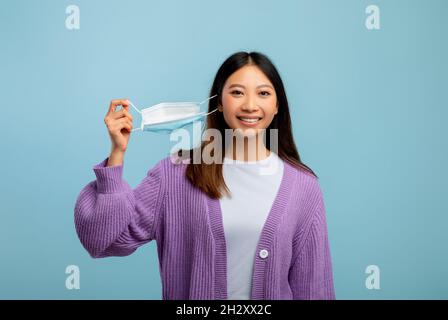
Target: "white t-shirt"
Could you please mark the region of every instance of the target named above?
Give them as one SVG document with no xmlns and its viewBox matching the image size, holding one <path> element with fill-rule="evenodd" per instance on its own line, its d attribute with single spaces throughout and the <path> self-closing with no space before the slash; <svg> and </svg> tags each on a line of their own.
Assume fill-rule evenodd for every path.
<svg viewBox="0 0 448 320">
<path fill-rule="evenodd" d="M 231 197 L 224 196 L 220 199 L 226 243 L 227 255 L 227 279 L 228 299 L 241 300 L 250 299 L 251 291 L 253 266 L 260 235 L 278 191 L 283 175 L 284 163 L 277 155 L 273 151 L 266 159 L 248 162 L 235 160 L 225 157 L 223 164 L 223 174 L 225 182 L 231 193 Z"/>
</svg>

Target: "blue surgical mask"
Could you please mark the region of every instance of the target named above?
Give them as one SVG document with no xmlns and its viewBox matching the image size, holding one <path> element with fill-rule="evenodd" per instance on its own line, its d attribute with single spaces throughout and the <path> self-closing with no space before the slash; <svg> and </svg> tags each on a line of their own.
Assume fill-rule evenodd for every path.
<svg viewBox="0 0 448 320">
<path fill-rule="evenodd" d="M 132 130 L 133 131 L 142 130 L 140 131 L 163 132 L 171 133 L 174 130 L 181 128 L 195 121 L 197 121 L 218 110 L 217 108 L 214 110 L 208 113 L 200 111 L 200 105 L 217 96 L 215 95 L 199 103 L 195 102 L 168 102 L 160 103 L 150 107 L 139 110 L 131 101 L 130 104 L 142 117 L 141 126 Z"/>
</svg>

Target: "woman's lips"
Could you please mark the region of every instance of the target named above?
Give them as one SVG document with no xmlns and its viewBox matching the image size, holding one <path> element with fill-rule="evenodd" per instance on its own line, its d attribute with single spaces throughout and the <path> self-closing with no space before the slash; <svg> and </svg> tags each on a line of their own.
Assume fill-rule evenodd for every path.
<svg viewBox="0 0 448 320">
<path fill-rule="evenodd" d="M 241 123 L 245 126 L 253 127 L 258 125 L 257 124 L 261 121 L 260 120 L 263 118 L 259 117 L 248 117 L 240 116 L 242 117 L 237 117 L 237 118 L 240 122 Z"/>
</svg>

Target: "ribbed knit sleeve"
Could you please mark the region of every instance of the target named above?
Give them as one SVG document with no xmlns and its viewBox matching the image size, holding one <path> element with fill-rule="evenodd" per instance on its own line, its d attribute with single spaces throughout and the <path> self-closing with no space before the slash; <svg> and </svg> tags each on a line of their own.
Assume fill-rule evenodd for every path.
<svg viewBox="0 0 448 320">
<path fill-rule="evenodd" d="M 316 185 L 316 202 L 312 214 L 309 228 L 307 228 L 307 234 L 301 247 L 290 270 L 289 277 L 289 281 L 294 300 L 331 300 L 335 299 L 335 294 L 333 280 L 332 264 L 327 229 L 325 209 L 321 191 L 318 185 Z"/>
<path fill-rule="evenodd" d="M 160 161 L 153 169 L 148 171 L 147 175 L 134 190 L 123 179 L 123 165 L 106 167 L 108 159 L 106 159 L 92 168 L 97 178 L 85 186 L 81 191 L 76 201 L 74 213 L 75 225 L 78 236 L 82 244 L 93 258 L 98 258 L 110 256 L 125 256 L 131 254 L 140 246 L 154 239 L 163 197 L 162 165 Z"/>
</svg>

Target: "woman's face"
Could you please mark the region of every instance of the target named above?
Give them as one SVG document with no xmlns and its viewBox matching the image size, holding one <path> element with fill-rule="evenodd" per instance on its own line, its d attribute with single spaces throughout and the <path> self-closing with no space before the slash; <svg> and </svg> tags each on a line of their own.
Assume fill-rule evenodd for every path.
<svg viewBox="0 0 448 320">
<path fill-rule="evenodd" d="M 271 82 L 261 70 L 256 66 L 248 65 L 236 71 L 227 79 L 222 92 L 222 104 L 218 108 L 223 114 L 225 120 L 228 126 L 233 129 L 241 129 L 243 133 L 254 133 L 261 129 L 266 129 L 272 121 L 278 110 L 276 92 Z"/>
</svg>

